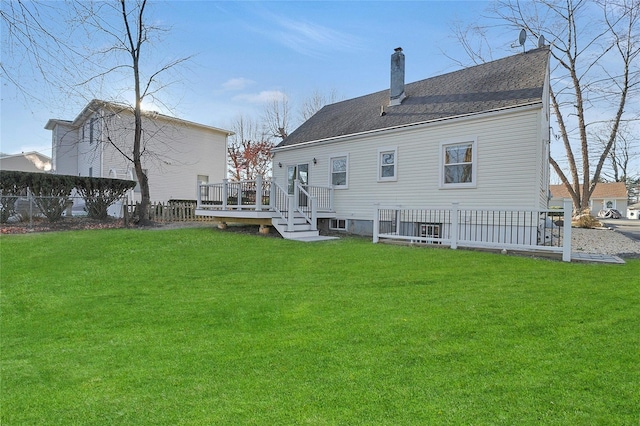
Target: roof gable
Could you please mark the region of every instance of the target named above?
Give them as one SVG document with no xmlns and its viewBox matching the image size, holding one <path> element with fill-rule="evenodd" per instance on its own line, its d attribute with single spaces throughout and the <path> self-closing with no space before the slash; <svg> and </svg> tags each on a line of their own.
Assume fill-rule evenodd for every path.
<svg viewBox="0 0 640 426">
<path fill-rule="evenodd" d="M 63 124 L 75 127 L 79 127 L 95 113 L 104 108 L 115 112 L 119 114 L 124 112 L 133 114 L 133 109 L 130 105 L 93 99 L 83 109 L 73 121 L 54 119 L 50 119 L 45 126 L 45 129 L 52 130 L 56 124 Z M 153 120 L 169 122 L 183 126 L 196 128 L 223 133 L 229 136 L 234 134 L 232 131 L 202 124 L 150 111 L 142 111 L 143 117 Z"/>
<path fill-rule="evenodd" d="M 415 124 L 542 102 L 547 73 L 549 52 L 548 48 L 541 48 L 527 52 L 405 85 L 406 99 L 399 105 L 389 106 L 389 89 L 325 106 L 280 143 L 277 147 L 283 147 L 366 132 Z"/>
</svg>

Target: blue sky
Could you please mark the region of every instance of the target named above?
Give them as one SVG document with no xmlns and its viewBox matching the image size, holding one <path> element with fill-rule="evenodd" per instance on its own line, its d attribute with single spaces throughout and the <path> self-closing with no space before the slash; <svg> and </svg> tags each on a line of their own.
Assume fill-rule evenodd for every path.
<svg viewBox="0 0 640 426">
<path fill-rule="evenodd" d="M 481 1 L 459 1 L 367 2 L 363 1 L 309 2 L 247 2 L 175 1 L 153 2 L 149 16 L 160 24 L 173 27 L 164 42 L 153 47 L 160 59 L 195 55 L 180 74 L 179 81 L 165 92 L 165 102 L 172 107 L 170 113 L 184 119 L 226 129 L 238 114 L 259 117 L 266 102 L 275 94 L 286 92 L 296 120 L 298 106 L 315 91 L 327 94 L 333 91 L 343 100 L 388 88 L 390 55 L 395 47 L 401 46 L 406 56 L 406 82 L 416 81 L 460 68 L 442 52 L 462 60 L 467 59 L 450 32 L 453 21 L 474 22 L 490 3 Z M 98 96 L 108 100 L 115 100 L 111 94 L 87 94 L 87 99 L 73 98 L 50 87 L 42 87 L 40 81 L 26 82 L 34 90 L 51 93 L 56 101 L 44 102 L 27 101 L 3 79 L 1 114 L 1 152 L 9 153 L 34 150 L 51 155 L 50 132 L 43 128 L 49 118 L 73 119 L 92 96 Z M 495 39 L 496 58 L 517 53 L 520 49 L 512 49 L 508 46 L 517 39 L 517 34 L 504 34 L 503 39 Z"/>
</svg>

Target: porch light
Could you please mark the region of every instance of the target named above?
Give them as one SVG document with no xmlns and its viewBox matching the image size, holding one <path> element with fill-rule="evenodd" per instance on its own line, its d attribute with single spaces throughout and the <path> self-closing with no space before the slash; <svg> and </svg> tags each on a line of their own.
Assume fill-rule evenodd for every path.
<svg viewBox="0 0 640 426">
<path fill-rule="evenodd" d="M 280 161 L 278 164 L 279 168 L 282 168 L 282 164 Z"/>
<path fill-rule="evenodd" d="M 317 164 L 317 160 L 314 156 L 313 160 L 313 164 L 316 165 Z"/>
</svg>

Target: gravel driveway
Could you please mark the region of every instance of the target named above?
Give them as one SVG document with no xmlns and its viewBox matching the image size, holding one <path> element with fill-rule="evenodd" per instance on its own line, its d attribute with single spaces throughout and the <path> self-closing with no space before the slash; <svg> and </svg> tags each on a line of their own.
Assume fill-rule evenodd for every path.
<svg viewBox="0 0 640 426">
<path fill-rule="evenodd" d="M 594 229 L 572 228 L 572 252 L 594 253 L 616 255 L 625 258 L 640 258 L 640 241 L 632 239 L 619 232 L 608 228 Z"/>
</svg>

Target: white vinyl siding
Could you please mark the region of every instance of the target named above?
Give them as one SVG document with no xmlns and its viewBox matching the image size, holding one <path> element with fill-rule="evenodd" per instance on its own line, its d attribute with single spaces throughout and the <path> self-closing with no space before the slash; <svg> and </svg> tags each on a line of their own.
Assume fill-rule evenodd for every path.
<svg viewBox="0 0 640 426">
<path fill-rule="evenodd" d="M 334 200 L 337 216 L 350 219 L 371 220 L 375 203 L 421 208 L 450 206 L 451 202 L 459 202 L 462 207 L 484 207 L 496 209 L 527 209 L 538 208 L 541 182 L 540 173 L 543 167 L 548 167 L 548 158 L 542 158 L 540 132 L 542 109 L 538 107 L 528 107 L 497 113 L 490 113 L 470 118 L 465 118 L 347 138 L 339 141 L 311 144 L 307 146 L 276 151 L 276 162 L 291 163 L 317 158 L 317 164 L 310 167 L 310 178 L 314 185 L 329 185 L 329 159 L 337 152 L 349 152 L 349 189 L 334 192 Z M 442 142 L 468 140 L 472 135 L 476 150 L 474 163 L 476 167 L 475 188 L 459 188 L 454 191 L 440 189 L 440 150 Z M 378 178 L 378 150 L 395 145 L 402 154 L 402 179 L 382 185 L 372 185 Z M 274 168 L 274 176 L 277 182 L 287 182 L 283 169 Z"/>
<path fill-rule="evenodd" d="M 539 162 L 538 179 L 537 178 L 539 192 L 538 205 L 541 208 L 548 208 L 549 200 L 550 160 L 550 135 L 551 131 L 550 124 L 550 110 L 549 106 L 550 98 L 550 89 L 548 84 L 545 84 L 542 98 L 544 107 L 538 113 L 538 150 L 536 155 L 545 161 Z M 548 67 L 546 71 L 545 81 L 549 81 L 550 71 Z"/>
<path fill-rule="evenodd" d="M 95 177 L 107 177 L 102 175 L 102 162 L 103 144 L 98 143 L 101 137 L 101 128 L 102 120 L 97 118 L 102 114 L 98 112 L 86 120 L 81 126 L 83 136 L 78 143 L 77 154 L 77 173 L 81 176 L 89 176 L 90 172 Z"/>
<path fill-rule="evenodd" d="M 56 174 L 69 175 L 78 176 L 78 152 L 79 130 L 69 125 L 57 124 L 54 128 L 52 134 L 52 171 Z"/>
<path fill-rule="evenodd" d="M 159 115 L 155 116 L 143 116 L 143 147 L 142 168 L 148 172 L 151 202 L 162 202 L 174 199 L 196 200 L 197 192 L 196 178 L 208 177 L 208 182 L 222 182 L 227 173 L 227 131 Z M 134 119 L 132 111 L 109 104 L 92 101 L 74 121 L 53 120 L 52 133 L 52 143 L 55 173 L 99 177 L 136 178 L 132 162 L 124 157 L 132 154 Z M 136 192 L 134 201 L 140 201 L 140 194 Z"/>
<path fill-rule="evenodd" d="M 151 202 L 162 202 L 173 199 L 188 200 L 196 200 L 197 188 L 195 181 L 198 175 L 208 176 L 210 182 L 221 182 L 226 176 L 226 133 L 213 129 L 168 121 L 143 118 L 143 125 L 146 134 L 154 136 L 144 142 L 148 155 L 143 156 L 143 165 L 149 179 Z M 108 127 L 111 131 L 108 137 L 117 141 L 133 141 L 133 115 L 122 111 L 117 117 L 112 117 Z M 135 176 L 132 163 L 128 161 L 111 145 L 105 143 L 104 154 L 104 166 L 106 170 L 115 169 L 121 172 L 130 172 Z M 130 152 L 133 147 L 127 146 L 125 152 Z M 139 201 L 139 193 L 136 193 L 136 201 Z"/>
</svg>

